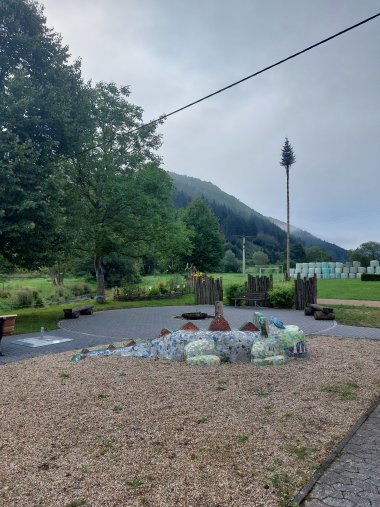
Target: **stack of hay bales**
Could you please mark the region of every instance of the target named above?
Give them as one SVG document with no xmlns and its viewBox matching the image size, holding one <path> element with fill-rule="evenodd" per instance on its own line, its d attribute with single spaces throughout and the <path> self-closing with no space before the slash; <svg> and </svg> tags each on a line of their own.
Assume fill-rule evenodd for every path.
<svg viewBox="0 0 380 507">
<path fill-rule="evenodd" d="M 317 278 L 330 279 L 360 279 L 363 273 L 380 274 L 380 262 L 377 260 L 371 260 L 369 267 L 361 266 L 359 261 L 349 261 L 344 263 L 340 262 L 319 262 L 297 263 L 295 268 L 290 269 L 290 278 L 296 278 L 299 273 L 302 278 L 310 278 L 315 275 Z"/>
</svg>

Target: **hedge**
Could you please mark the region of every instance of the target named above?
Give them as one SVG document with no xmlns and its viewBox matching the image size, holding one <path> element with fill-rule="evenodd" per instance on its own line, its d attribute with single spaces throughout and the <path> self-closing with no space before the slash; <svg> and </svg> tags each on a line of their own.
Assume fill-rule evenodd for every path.
<svg viewBox="0 0 380 507">
<path fill-rule="evenodd" d="M 363 273 L 361 277 L 361 280 L 364 281 L 380 281 L 380 274 L 375 274 Z"/>
</svg>

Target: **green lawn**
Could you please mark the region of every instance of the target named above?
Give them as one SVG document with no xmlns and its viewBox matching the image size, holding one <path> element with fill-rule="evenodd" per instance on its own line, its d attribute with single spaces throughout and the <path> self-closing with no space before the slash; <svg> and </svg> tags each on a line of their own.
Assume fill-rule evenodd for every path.
<svg viewBox="0 0 380 507">
<path fill-rule="evenodd" d="M 359 279 L 319 279 L 317 283 L 318 291 L 318 298 L 335 299 L 348 299 L 357 300 L 380 301 L 380 282 L 376 281 L 362 281 Z"/>
<path fill-rule="evenodd" d="M 363 306 L 341 305 L 334 305 L 334 312 L 337 320 L 339 324 L 346 324 L 344 325 L 371 327 L 380 328 L 380 308 L 376 308 Z"/>
</svg>

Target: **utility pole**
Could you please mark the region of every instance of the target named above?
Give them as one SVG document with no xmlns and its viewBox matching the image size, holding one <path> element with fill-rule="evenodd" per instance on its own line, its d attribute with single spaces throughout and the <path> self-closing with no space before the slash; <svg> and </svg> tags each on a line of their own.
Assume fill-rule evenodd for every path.
<svg viewBox="0 0 380 507">
<path fill-rule="evenodd" d="M 243 236 L 243 240 L 242 255 L 242 271 L 244 275 L 245 273 L 245 236 Z"/>
</svg>

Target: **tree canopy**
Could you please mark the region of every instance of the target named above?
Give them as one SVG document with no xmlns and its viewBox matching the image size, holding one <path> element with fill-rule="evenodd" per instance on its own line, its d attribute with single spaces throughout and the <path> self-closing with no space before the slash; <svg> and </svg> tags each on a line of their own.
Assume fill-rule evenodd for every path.
<svg viewBox="0 0 380 507">
<path fill-rule="evenodd" d="M 212 271 L 218 269 L 221 260 L 224 254 L 224 238 L 220 230 L 218 220 L 216 216 L 202 198 L 195 198 L 181 213 L 182 220 L 191 231 L 193 248 L 192 253 L 186 258 L 187 262 L 194 264 L 199 271 Z"/>
<path fill-rule="evenodd" d="M 52 255 L 53 246 L 60 234 L 62 215 L 63 190 L 62 178 L 57 165 L 60 158 L 81 146 L 81 135 L 88 121 L 86 106 L 86 93 L 82 82 L 79 63 L 70 64 L 68 49 L 63 47 L 59 36 L 45 27 L 45 19 L 37 3 L 30 0 L 0 1 L 0 191 L 1 195 L 0 216 L 0 248 L 4 257 L 16 264 L 30 267 L 48 263 Z"/>
</svg>

